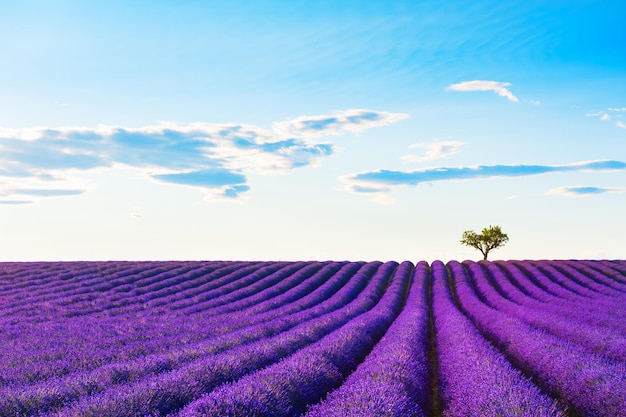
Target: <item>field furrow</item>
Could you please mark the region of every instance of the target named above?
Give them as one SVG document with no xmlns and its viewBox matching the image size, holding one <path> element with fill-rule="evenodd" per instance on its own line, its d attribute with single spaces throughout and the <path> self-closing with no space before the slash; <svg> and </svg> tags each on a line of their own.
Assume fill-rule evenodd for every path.
<svg viewBox="0 0 626 417">
<path fill-rule="evenodd" d="M 501 416 L 621 416 L 626 406 L 626 260 L 513 260 L 490 262 L 369 262 L 299 261 L 12 262 L 0 263 L 0 416 L 23 417 L 101 417 L 298 416 L 313 417 L 340 416 L 492 417 Z"/>
</svg>

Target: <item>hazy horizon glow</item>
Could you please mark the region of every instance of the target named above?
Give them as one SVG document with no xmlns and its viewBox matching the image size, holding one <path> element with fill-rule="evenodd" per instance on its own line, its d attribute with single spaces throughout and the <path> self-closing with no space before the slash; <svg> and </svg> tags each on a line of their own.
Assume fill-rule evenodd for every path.
<svg viewBox="0 0 626 417">
<path fill-rule="evenodd" d="M 283 2 L 272 0 L 221 3 L 171 2 L 93 4 L 70 0 L 53 4 L 41 1 L 0 5 L 0 51 L 6 64 L 0 68 L 0 202 L 1 260 L 213 259 L 278 260 L 282 259 L 421 260 L 475 259 L 478 253 L 458 243 L 463 231 L 498 224 L 511 241 L 492 255 L 504 259 L 625 258 L 626 199 L 626 10 L 618 0 L 584 4 L 480 1 L 437 4 L 405 1 Z"/>
</svg>

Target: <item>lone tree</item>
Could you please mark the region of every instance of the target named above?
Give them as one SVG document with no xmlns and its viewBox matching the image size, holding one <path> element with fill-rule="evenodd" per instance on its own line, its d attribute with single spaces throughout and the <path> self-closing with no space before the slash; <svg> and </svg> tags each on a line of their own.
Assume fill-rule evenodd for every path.
<svg viewBox="0 0 626 417">
<path fill-rule="evenodd" d="M 502 232 L 500 226 L 491 226 L 483 229 L 480 235 L 471 230 L 463 232 L 461 244 L 473 247 L 479 250 L 483 255 L 485 260 L 487 260 L 488 254 L 491 250 L 501 247 L 509 240 L 508 235 Z"/>
</svg>

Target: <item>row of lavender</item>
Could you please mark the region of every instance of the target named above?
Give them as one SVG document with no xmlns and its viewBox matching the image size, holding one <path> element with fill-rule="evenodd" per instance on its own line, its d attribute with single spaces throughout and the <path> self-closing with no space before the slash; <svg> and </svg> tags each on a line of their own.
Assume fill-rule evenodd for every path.
<svg viewBox="0 0 626 417">
<path fill-rule="evenodd" d="M 367 262 L 126 262 L 0 263 L 0 416 L 377 416 L 619 416 L 626 406 L 626 261 L 522 261 L 425 263 Z"/>
</svg>

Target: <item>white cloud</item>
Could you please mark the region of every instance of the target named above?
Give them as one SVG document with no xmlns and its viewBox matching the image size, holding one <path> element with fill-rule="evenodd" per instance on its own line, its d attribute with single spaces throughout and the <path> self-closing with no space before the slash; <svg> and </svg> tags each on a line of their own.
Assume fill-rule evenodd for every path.
<svg viewBox="0 0 626 417">
<path fill-rule="evenodd" d="M 410 148 L 417 148 L 426 149 L 425 154 L 420 156 L 411 154 L 402 156 L 401 159 L 410 162 L 418 162 L 427 161 L 444 158 L 445 157 L 457 153 L 464 144 L 465 146 L 465 142 L 455 141 L 442 141 L 440 142 L 435 142 L 416 143 L 410 146 Z"/>
<path fill-rule="evenodd" d="M 623 117 L 622 113 L 626 112 L 626 108 L 613 107 L 602 111 L 596 111 L 590 112 L 585 115 L 588 117 L 595 117 L 602 121 L 610 121 L 616 119 L 615 126 L 626 129 L 626 124 L 622 121 Z"/>
<path fill-rule="evenodd" d="M 353 110 L 340 111 L 336 112 L 331 115 L 307 116 L 302 116 L 295 119 L 273 123 L 273 130 L 283 136 L 308 137 L 315 137 L 333 135 L 337 135 L 345 131 L 352 132 L 359 132 L 368 128 L 384 126 L 401 120 L 409 117 L 409 114 L 377 111 L 361 109 L 351 109 Z"/>
<path fill-rule="evenodd" d="M 515 102 L 519 102 L 519 99 L 513 95 L 511 91 L 505 88 L 511 86 L 511 83 L 494 81 L 480 80 L 474 80 L 472 81 L 467 81 L 451 85 L 446 88 L 446 91 L 458 91 L 462 92 L 477 91 L 492 91 L 500 96 L 505 97 L 511 101 Z"/>
<path fill-rule="evenodd" d="M 88 170 L 130 167 L 138 169 L 153 180 L 186 186 L 200 187 L 211 200 L 220 199 L 235 200 L 248 190 L 247 176 L 251 174 L 264 175 L 279 175 L 300 167 L 317 165 L 321 159 L 334 153 L 336 149 L 332 144 L 313 142 L 311 136 L 326 136 L 347 131 L 358 131 L 395 122 L 409 116 L 403 114 L 363 110 L 349 110 L 330 116 L 306 116 L 275 124 L 273 132 L 255 125 L 202 123 L 179 124 L 167 122 L 138 128 L 100 125 L 95 127 L 64 127 L 58 128 L 40 127 L 20 129 L 0 128 L 0 198 L 6 204 L 27 199 L 28 203 L 44 197 L 80 194 L 94 186 L 81 179 L 81 174 Z"/>
</svg>

